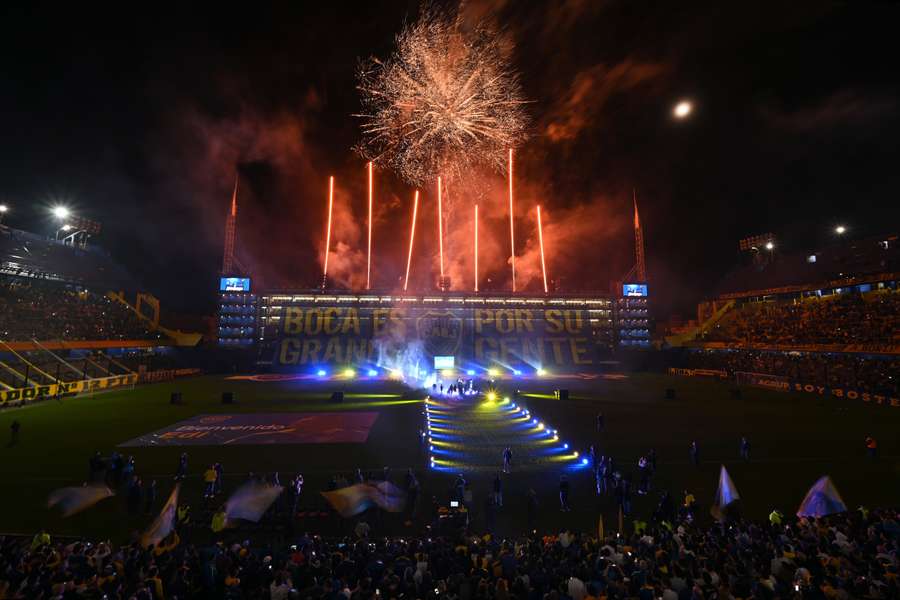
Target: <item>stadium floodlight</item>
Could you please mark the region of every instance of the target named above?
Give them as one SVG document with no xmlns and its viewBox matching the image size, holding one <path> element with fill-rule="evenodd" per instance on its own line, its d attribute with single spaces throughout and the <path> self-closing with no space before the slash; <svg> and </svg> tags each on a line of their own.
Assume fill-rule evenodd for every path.
<svg viewBox="0 0 900 600">
<path fill-rule="evenodd" d="M 770 251 L 774 249 L 774 243 L 770 241 L 765 244 L 765 248 Z"/>
<path fill-rule="evenodd" d="M 68 218 L 71 214 L 70 210 L 66 207 L 60 205 L 53 208 L 52 211 L 53 215 L 58 219 L 63 220 Z"/>
<path fill-rule="evenodd" d="M 846 227 L 842 225 L 837 225 L 834 230 L 836 234 L 841 235 L 843 235 L 846 231 Z"/>
<path fill-rule="evenodd" d="M 9 209 L 7 205 L 4 204 L 0 204 L 0 214 L 2 214 L 8 212 Z"/>
</svg>

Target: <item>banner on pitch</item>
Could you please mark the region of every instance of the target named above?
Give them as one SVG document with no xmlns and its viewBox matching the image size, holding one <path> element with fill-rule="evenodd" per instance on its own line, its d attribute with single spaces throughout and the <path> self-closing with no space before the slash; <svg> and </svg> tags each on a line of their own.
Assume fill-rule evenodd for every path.
<svg viewBox="0 0 900 600">
<path fill-rule="evenodd" d="M 18 403 L 29 402 L 62 396 L 70 396 L 135 385 L 138 381 L 138 374 L 123 375 L 90 379 L 71 382 L 61 382 L 57 384 L 53 384 L 0 391 L 0 407 L 4 406 L 9 403 Z"/>
</svg>

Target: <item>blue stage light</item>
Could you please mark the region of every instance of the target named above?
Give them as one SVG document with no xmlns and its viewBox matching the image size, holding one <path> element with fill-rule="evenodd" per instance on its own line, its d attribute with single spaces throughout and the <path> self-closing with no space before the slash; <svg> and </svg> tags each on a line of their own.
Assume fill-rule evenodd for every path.
<svg viewBox="0 0 900 600">
<path fill-rule="evenodd" d="M 369 369 L 366 374 L 370 377 L 375 377 L 379 374 L 378 373 L 377 371 L 373 369 Z"/>
<path fill-rule="evenodd" d="M 317 376 L 321 377 L 325 377 L 327 374 L 326 370 L 320 369 L 317 372 Z"/>
<path fill-rule="evenodd" d="M 516 376 L 520 376 L 522 374 L 520 370 L 513 370 L 513 374 Z"/>
<path fill-rule="evenodd" d="M 475 375 L 475 371 L 470 369 L 471 370 L 467 370 L 466 373 L 467 376 L 473 376 Z"/>
</svg>

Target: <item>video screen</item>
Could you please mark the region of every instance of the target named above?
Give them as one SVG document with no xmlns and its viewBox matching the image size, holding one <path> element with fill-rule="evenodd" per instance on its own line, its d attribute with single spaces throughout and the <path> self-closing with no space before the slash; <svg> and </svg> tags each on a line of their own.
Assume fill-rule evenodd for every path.
<svg viewBox="0 0 900 600">
<path fill-rule="evenodd" d="M 628 297 L 644 297 L 648 295 L 648 288 L 646 284 L 623 284 L 623 296 Z"/>
<path fill-rule="evenodd" d="M 250 278 L 222 277 L 220 280 L 220 291 L 227 292 L 250 292 Z"/>
<path fill-rule="evenodd" d="M 455 356 L 434 356 L 434 366 L 435 370 L 452 369 L 455 367 Z"/>
</svg>

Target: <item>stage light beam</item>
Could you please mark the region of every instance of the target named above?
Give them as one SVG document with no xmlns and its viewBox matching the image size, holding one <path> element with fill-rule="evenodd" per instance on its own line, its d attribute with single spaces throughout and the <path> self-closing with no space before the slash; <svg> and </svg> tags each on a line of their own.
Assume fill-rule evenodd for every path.
<svg viewBox="0 0 900 600">
<path fill-rule="evenodd" d="M 541 206 L 537 205 L 537 218 L 539 238 L 540 254 L 541 263 L 543 279 L 543 285 L 545 294 L 548 293 L 548 286 L 543 239 L 542 232 Z"/>
<path fill-rule="evenodd" d="M 419 198 L 419 191 L 416 189 L 414 197 L 414 208 L 412 218 L 408 256 L 406 271 L 403 288 L 404 292 L 408 290 L 408 284 L 414 241 L 418 202 Z"/>
<path fill-rule="evenodd" d="M 332 222 L 333 204 L 334 176 L 330 176 L 329 179 L 328 204 L 328 212 L 326 234 L 325 254 L 323 268 L 323 279 L 322 286 L 325 288 L 327 277 L 329 252 Z"/>
<path fill-rule="evenodd" d="M 371 265 L 372 239 L 373 217 L 373 162 L 369 160 L 368 165 L 368 222 L 367 267 L 366 290 L 370 289 Z"/>
</svg>

